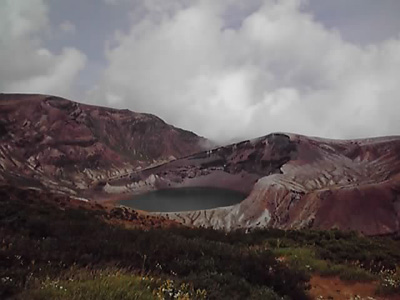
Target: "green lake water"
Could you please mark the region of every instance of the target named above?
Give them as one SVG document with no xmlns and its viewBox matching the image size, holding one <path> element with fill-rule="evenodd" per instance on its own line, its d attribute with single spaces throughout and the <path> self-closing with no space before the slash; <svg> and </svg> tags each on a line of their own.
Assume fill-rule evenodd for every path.
<svg viewBox="0 0 400 300">
<path fill-rule="evenodd" d="M 168 189 L 153 191 L 133 197 L 132 199 L 124 200 L 120 201 L 119 204 L 137 209 L 153 212 L 173 212 L 208 209 L 233 205 L 238 203 L 245 199 L 246 195 L 242 193 L 226 189 L 202 187 L 190 187 L 186 188 Z"/>
</svg>

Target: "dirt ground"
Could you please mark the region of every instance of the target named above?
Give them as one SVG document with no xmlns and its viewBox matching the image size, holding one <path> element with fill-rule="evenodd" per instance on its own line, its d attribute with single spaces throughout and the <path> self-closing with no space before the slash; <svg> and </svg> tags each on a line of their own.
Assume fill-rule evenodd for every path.
<svg viewBox="0 0 400 300">
<path fill-rule="evenodd" d="M 360 283 L 362 282 L 345 282 L 336 277 L 327 277 L 313 276 L 310 281 L 311 288 L 310 293 L 314 299 L 318 299 L 345 300 L 353 299 L 364 300 L 400 300 L 400 295 L 395 295 L 388 297 L 376 296 L 375 293 L 377 286 L 377 282 Z M 359 296 L 361 298 L 355 298 L 355 296 Z"/>
</svg>

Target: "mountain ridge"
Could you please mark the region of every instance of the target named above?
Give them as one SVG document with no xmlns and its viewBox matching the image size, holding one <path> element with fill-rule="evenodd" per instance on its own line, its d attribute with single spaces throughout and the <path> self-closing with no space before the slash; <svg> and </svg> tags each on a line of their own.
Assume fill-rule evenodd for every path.
<svg viewBox="0 0 400 300">
<path fill-rule="evenodd" d="M 23 177 L 32 184 L 37 185 L 35 178 L 41 179 L 46 178 L 47 188 L 56 188 L 52 181 L 57 181 L 65 185 L 70 192 L 76 190 L 84 190 L 96 180 L 103 180 L 109 177 L 186 155 L 202 150 L 207 140 L 191 132 L 169 125 L 156 116 L 152 115 L 77 103 L 63 98 L 46 95 L 22 94 L 0 94 L 0 176 L 13 182 L 18 177 Z"/>
<path fill-rule="evenodd" d="M 279 133 L 203 152 L 203 156 L 196 154 L 186 159 L 174 161 L 155 168 L 151 172 L 155 176 L 154 185 L 155 189 L 170 187 L 205 186 L 213 186 L 238 190 L 248 193 L 248 197 L 241 203 L 233 206 L 202 211 L 169 213 L 161 213 L 161 215 L 180 221 L 188 225 L 203 226 L 229 230 L 238 228 L 273 227 L 288 229 L 302 228 L 355 230 L 372 235 L 399 233 L 400 213 L 400 137 L 395 136 L 352 140 L 334 140 Z"/>
<path fill-rule="evenodd" d="M 288 133 L 274 133 L 261 137 L 211 149 L 205 147 L 207 140 L 192 133 L 169 125 L 159 118 L 153 115 L 82 104 L 58 97 L 44 95 L 0 94 L 0 182 L 9 185 L 40 189 L 68 195 L 87 201 L 106 201 L 115 203 L 120 199 L 158 189 L 189 187 L 214 187 L 234 190 L 247 194 L 247 199 L 233 206 L 201 211 L 168 213 L 152 213 L 191 226 L 203 226 L 227 230 L 272 227 L 283 229 L 297 229 L 301 228 L 355 230 L 368 235 L 396 234 L 400 232 L 400 136 L 394 136 L 347 140 L 327 139 Z"/>
</svg>

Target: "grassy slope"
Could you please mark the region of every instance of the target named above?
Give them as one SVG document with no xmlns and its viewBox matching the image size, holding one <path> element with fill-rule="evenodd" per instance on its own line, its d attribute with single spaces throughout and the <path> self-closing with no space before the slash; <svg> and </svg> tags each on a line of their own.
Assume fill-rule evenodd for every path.
<svg viewBox="0 0 400 300">
<path fill-rule="evenodd" d="M 18 193 L 18 197 L 10 196 L 10 190 L 0 190 L 0 299 L 12 296 L 25 299 L 168 299 L 169 295 L 179 294 L 181 298 L 234 299 L 307 299 L 307 284 L 311 275 L 338 276 L 346 280 L 382 280 L 381 293 L 400 292 L 397 268 L 400 264 L 399 242 L 388 238 L 363 238 L 354 233 L 305 231 L 259 230 L 246 234 L 240 231 L 228 233 L 206 229 L 177 228 L 144 230 L 140 229 L 129 229 L 104 222 L 105 211 L 92 211 L 76 208 L 61 208 L 46 202 L 38 201 L 39 193 Z"/>
</svg>

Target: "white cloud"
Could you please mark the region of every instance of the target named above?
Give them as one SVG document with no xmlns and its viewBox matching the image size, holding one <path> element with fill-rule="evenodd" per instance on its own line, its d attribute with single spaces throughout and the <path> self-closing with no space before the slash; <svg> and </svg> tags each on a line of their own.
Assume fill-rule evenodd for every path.
<svg viewBox="0 0 400 300">
<path fill-rule="evenodd" d="M 60 24 L 60 29 L 64 32 L 70 34 L 74 34 L 76 32 L 76 28 L 74 24 L 69 21 L 65 21 Z"/>
<path fill-rule="evenodd" d="M 400 86 L 397 81 L 400 76 L 400 42 L 398 38 L 368 47 L 363 47 L 344 41 L 336 30 L 328 30 L 301 9 L 302 1 L 254 1 L 251 10 L 244 10 L 242 1 L 192 1 L 189 6 L 181 1 L 152 1 L 144 1 L 148 13 L 138 22 L 133 22 L 130 31 L 125 35 L 120 33 L 107 52 L 109 64 L 99 85 L 91 94 L 92 100 L 109 99 L 108 104 L 156 114 L 174 124 L 211 138 L 225 141 L 232 138 L 262 135 L 272 131 L 286 131 L 314 135 L 343 138 L 393 134 L 399 134 L 400 122 L 396 112 L 400 107 Z M 246 15 L 232 16 L 238 11 L 247 11 Z"/>
<path fill-rule="evenodd" d="M 45 49 L 39 49 L 36 56 L 37 58 L 41 57 L 45 57 L 46 62 L 51 68 L 47 69 L 45 73 L 41 74 L 36 74 L 33 76 L 24 78 L 20 80 L 11 82 L 9 84 L 5 89 L 6 91 L 23 92 L 29 93 L 33 92 L 54 94 L 61 95 L 70 95 L 70 89 L 80 70 L 85 66 L 85 59 L 80 52 L 73 48 L 65 48 L 60 55 L 53 55 Z"/>
<path fill-rule="evenodd" d="M 44 93 L 62 95 L 67 97 L 71 95 L 72 86 L 79 71 L 84 67 L 86 59 L 85 55 L 73 48 L 64 48 L 60 54 L 53 53 L 47 49 L 42 45 L 41 34 L 49 30 L 48 17 L 48 6 L 41 0 L 32 0 L 28 1 L 20 0 L 6 0 L 2 5 L 0 12 L 0 91 L 6 92 Z"/>
</svg>

